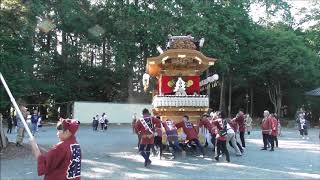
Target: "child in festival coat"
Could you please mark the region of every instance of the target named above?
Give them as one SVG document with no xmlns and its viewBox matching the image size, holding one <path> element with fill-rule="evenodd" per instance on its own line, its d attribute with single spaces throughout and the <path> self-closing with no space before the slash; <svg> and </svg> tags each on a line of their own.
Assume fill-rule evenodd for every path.
<svg viewBox="0 0 320 180">
<path fill-rule="evenodd" d="M 38 168 L 38 175 L 40 176 L 44 175 L 44 180 L 71 180 L 69 179 L 76 180 L 81 180 L 81 150 L 80 146 L 77 142 L 75 134 L 79 127 L 79 123 L 77 120 L 69 119 L 60 119 L 57 125 L 57 130 L 58 130 L 57 134 L 60 142 L 54 146 L 46 153 L 42 154 L 37 147 L 35 140 L 30 141 L 33 152 L 37 160 Z"/>
</svg>

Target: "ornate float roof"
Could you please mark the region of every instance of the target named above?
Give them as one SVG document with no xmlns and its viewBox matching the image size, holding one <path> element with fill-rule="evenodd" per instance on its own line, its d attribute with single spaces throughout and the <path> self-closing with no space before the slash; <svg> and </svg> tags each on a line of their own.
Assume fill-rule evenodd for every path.
<svg viewBox="0 0 320 180">
<path fill-rule="evenodd" d="M 170 49 L 163 52 L 163 53 L 156 57 L 147 58 L 147 73 L 153 76 L 157 76 L 161 74 L 163 75 L 176 76 L 182 76 L 199 75 L 206 70 L 215 63 L 216 59 L 207 57 L 200 52 L 196 50 L 192 49 Z"/>
</svg>

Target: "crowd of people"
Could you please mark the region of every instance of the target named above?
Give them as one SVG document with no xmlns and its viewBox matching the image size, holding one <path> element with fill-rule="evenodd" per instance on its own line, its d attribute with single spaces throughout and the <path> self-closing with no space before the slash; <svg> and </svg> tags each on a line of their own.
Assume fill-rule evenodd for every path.
<svg viewBox="0 0 320 180">
<path fill-rule="evenodd" d="M 204 113 L 196 124 L 192 123 L 187 115 L 182 116 L 179 123 L 169 119 L 163 120 L 159 117 L 152 116 L 148 109 L 143 109 L 141 118 L 137 117 L 137 113 L 133 115 L 132 129 L 138 136 L 138 146 L 139 152 L 144 159 L 144 164 L 146 167 L 151 165 L 150 155 L 152 151 L 156 151 L 155 146 L 160 151 L 159 155 L 161 159 L 163 148 L 163 135 L 165 132 L 166 143 L 171 149 L 174 158 L 188 151 L 192 151 L 195 149 L 197 153 L 201 152 L 200 158 L 206 156 L 203 145 L 200 142 L 198 134 L 200 128 L 205 128 L 211 134 L 211 142 L 213 146 L 214 158 L 217 162 L 223 153 L 227 162 L 231 162 L 227 143 L 234 150 L 236 156 L 242 156 L 246 147 L 245 138 L 245 131 L 249 135 L 252 128 L 252 118 L 247 114 L 240 110 L 234 118 L 227 118 L 223 112 L 211 112 L 210 114 Z M 79 121 L 72 119 L 60 119 L 57 125 L 57 134 L 60 142 L 46 153 L 41 153 L 34 139 L 30 139 L 32 150 L 37 160 L 38 172 L 39 175 L 45 175 L 45 179 L 68 178 L 80 179 L 81 165 L 81 149 L 76 139 L 75 135 L 80 125 Z M 276 114 L 272 114 L 266 110 L 263 113 L 264 117 L 261 122 L 261 131 L 263 138 L 263 146 L 261 150 L 266 150 L 270 147 L 270 151 L 274 151 L 275 146 L 278 147 L 278 138 L 280 130 L 280 121 Z M 297 115 L 297 122 L 300 126 L 299 130 L 303 138 L 307 133 L 307 121 L 309 114 L 301 110 Z M 18 115 L 16 118 L 18 130 L 17 137 L 17 145 L 21 145 L 23 140 L 24 128 L 21 118 Z M 36 109 L 31 116 L 32 129 L 32 133 L 36 132 L 36 125 L 40 117 Z M 101 124 L 101 129 L 104 130 L 107 117 L 104 112 L 101 117 L 97 116 L 92 119 L 97 122 Z M 29 114 L 25 106 L 21 105 L 20 110 L 26 120 Z M 181 142 L 179 138 L 179 128 L 185 135 L 185 141 Z M 96 125 L 93 130 L 98 130 Z"/>
<path fill-rule="evenodd" d="M 16 146 L 21 147 L 22 147 L 22 144 L 25 132 L 25 129 L 21 119 L 18 115 L 12 115 L 7 118 L 7 133 L 10 134 L 14 132 L 15 133 L 17 133 Z M 39 127 L 41 127 L 41 121 L 42 119 L 40 114 L 37 110 L 33 110 L 33 114 L 30 114 L 30 112 L 25 106 L 21 105 L 20 106 L 20 110 L 26 122 L 30 129 L 33 136 L 35 136 L 38 131 L 39 131 Z"/>
<path fill-rule="evenodd" d="M 109 121 L 107 118 L 107 117 L 106 113 L 102 113 L 102 114 L 100 117 L 97 113 L 97 115 L 93 117 L 92 122 L 93 131 L 97 131 L 98 129 L 99 123 L 100 125 L 101 132 L 102 131 L 104 131 L 108 129 Z"/>
<path fill-rule="evenodd" d="M 160 117 L 153 117 L 148 110 L 144 109 L 142 112 L 142 117 L 138 118 L 136 114 L 133 115 L 132 128 L 133 133 L 137 134 L 138 140 L 138 146 L 139 152 L 145 160 L 145 166 L 151 165 L 150 154 L 155 151 L 157 146 L 160 151 L 159 155 L 161 159 L 164 146 L 169 147 L 168 149 L 173 154 L 173 158 L 186 153 L 187 150 L 197 154 L 201 153 L 200 158 L 205 156 L 204 146 L 201 144 L 198 136 L 200 128 L 206 128 L 211 136 L 211 142 L 213 146 L 214 158 L 217 162 L 222 154 L 226 157 L 226 161 L 230 163 L 230 157 L 227 145 L 228 144 L 234 149 L 236 156 L 242 156 L 246 147 L 245 140 L 245 131 L 249 134 L 252 128 L 252 118 L 247 114 L 245 114 L 240 110 L 235 117 L 231 119 L 227 118 L 223 112 L 212 112 L 209 114 L 203 114 L 197 124 L 193 124 L 187 115 L 181 116 L 181 121 L 177 123 L 170 119 L 160 121 Z M 274 121 L 268 115 L 264 117 L 268 119 L 268 124 L 263 126 L 263 132 L 268 129 L 266 132 L 269 136 L 269 129 L 272 133 Z M 185 136 L 185 138 L 182 142 L 178 132 L 180 128 Z M 274 133 L 266 138 L 271 145 L 273 143 L 270 141 L 276 139 L 271 137 Z M 165 133 L 166 141 L 163 145 L 162 134 Z M 275 128 L 276 131 L 279 128 Z"/>
</svg>

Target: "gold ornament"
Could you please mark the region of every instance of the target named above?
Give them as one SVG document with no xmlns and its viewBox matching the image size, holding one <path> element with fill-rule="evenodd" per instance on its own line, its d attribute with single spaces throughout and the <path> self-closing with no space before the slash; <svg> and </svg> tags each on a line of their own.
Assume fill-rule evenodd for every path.
<svg viewBox="0 0 320 180">
<path fill-rule="evenodd" d="M 193 81 L 192 80 L 188 80 L 187 83 L 186 87 L 191 87 L 193 85 Z"/>
</svg>

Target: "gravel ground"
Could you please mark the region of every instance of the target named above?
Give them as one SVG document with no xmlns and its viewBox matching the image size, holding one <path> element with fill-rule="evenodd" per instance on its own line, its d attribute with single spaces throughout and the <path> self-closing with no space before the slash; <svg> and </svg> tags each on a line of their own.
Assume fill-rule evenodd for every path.
<svg viewBox="0 0 320 180">
<path fill-rule="evenodd" d="M 273 152 L 259 150 L 262 145 L 261 133 L 257 130 L 252 132 L 251 136 L 246 137 L 247 146 L 245 153 L 242 157 L 236 157 L 234 151 L 229 148 L 231 156 L 231 163 L 226 163 L 222 161 L 218 163 L 213 161 L 210 153 L 204 158 L 200 158 L 192 156 L 176 160 L 171 160 L 167 158 L 161 160 L 157 157 L 151 157 L 152 165 L 148 168 L 143 167 L 143 158 L 137 153 L 136 142 L 136 136 L 132 134 L 130 126 L 113 126 L 106 132 L 94 132 L 88 127 L 84 126 L 77 132 L 77 138 L 81 146 L 83 156 L 82 161 L 82 179 L 190 179 L 320 179 L 320 154 L 319 129 L 310 129 L 310 140 L 301 140 L 296 129 L 283 129 L 283 135 L 279 140 L 279 147 Z M 18 148 L 11 144 L 7 149 L 1 152 L 1 180 L 22 179 L 44 179 L 37 176 L 35 159 L 31 154 L 30 147 L 26 143 L 23 148 Z M 55 127 L 50 127 L 43 127 L 36 136 L 37 141 L 40 146 L 47 148 L 58 142 Z M 16 134 L 9 134 L 7 138 L 14 143 Z M 211 152 L 210 146 L 207 152 Z"/>
</svg>

